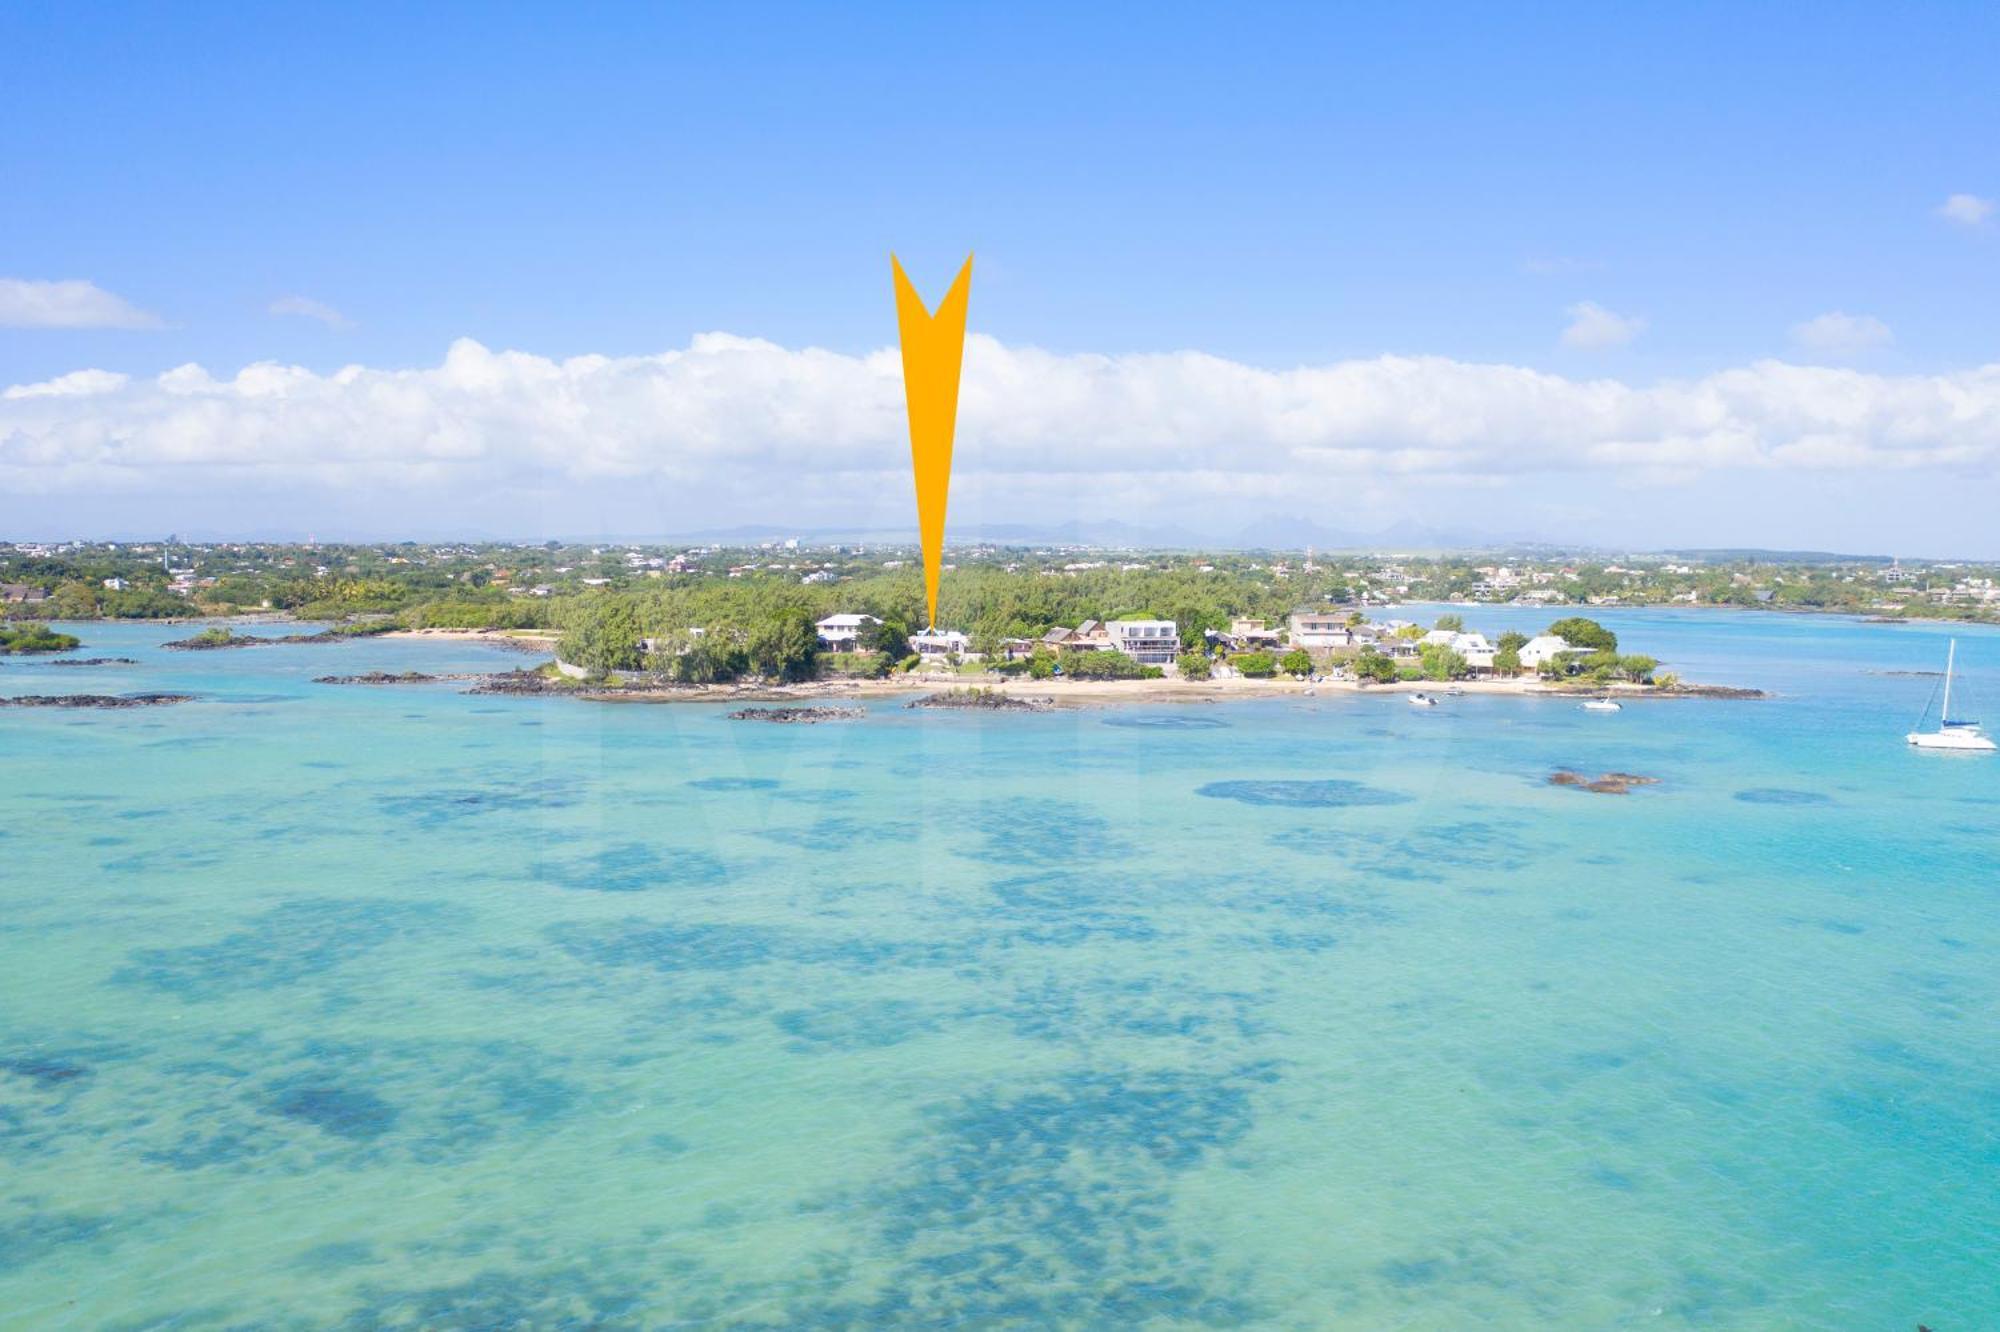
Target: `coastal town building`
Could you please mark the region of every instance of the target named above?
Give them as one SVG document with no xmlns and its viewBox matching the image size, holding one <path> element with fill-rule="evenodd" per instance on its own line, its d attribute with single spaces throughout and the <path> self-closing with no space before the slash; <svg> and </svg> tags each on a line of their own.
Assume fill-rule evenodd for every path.
<svg viewBox="0 0 2000 1332">
<path fill-rule="evenodd" d="M 860 643 L 881 621 L 878 617 L 865 614 L 835 614 L 818 621 L 815 627 L 820 642 L 831 651 L 850 652 L 858 650 Z"/>
<path fill-rule="evenodd" d="M 1532 670 L 1538 670 L 1544 665 L 1555 660 L 1563 654 L 1579 651 L 1560 636 L 1543 634 L 1531 638 L 1518 652 L 1523 667 Z"/>
<path fill-rule="evenodd" d="M 1122 620 L 1109 622 L 1106 626 L 1111 647 L 1143 664 L 1162 665 L 1172 663 L 1179 654 L 1179 641 L 1176 621 L 1168 620 Z"/>
<path fill-rule="evenodd" d="M 0 603 L 13 604 L 37 604 L 47 600 L 49 595 L 45 589 L 34 585 L 14 583 L 0 584 Z"/>
<path fill-rule="evenodd" d="M 971 645 L 968 636 L 961 631 L 930 629 L 917 634 L 910 635 L 908 641 L 913 652 L 923 658 L 941 658 L 953 655 L 966 656 Z"/>
<path fill-rule="evenodd" d="M 1354 646 L 1357 640 L 1354 629 L 1348 625 L 1350 611 L 1296 611 L 1288 617 L 1289 638 L 1292 645 L 1308 650 L 1339 649 Z"/>
</svg>

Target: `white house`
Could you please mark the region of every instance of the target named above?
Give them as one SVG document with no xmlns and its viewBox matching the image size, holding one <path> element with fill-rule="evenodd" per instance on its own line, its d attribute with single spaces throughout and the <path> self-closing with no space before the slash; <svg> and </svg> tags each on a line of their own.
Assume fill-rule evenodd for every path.
<svg viewBox="0 0 2000 1332">
<path fill-rule="evenodd" d="M 1347 623 L 1349 611 L 1297 611 L 1290 615 L 1288 621 L 1289 639 L 1292 646 L 1309 650 L 1353 647 L 1357 637 Z"/>
<path fill-rule="evenodd" d="M 1455 635 L 1451 648 L 1467 661 L 1468 666 L 1477 671 L 1492 671 L 1498 648 L 1482 632 L 1472 631 Z"/>
<path fill-rule="evenodd" d="M 912 651 L 921 657 L 940 658 L 954 654 L 964 656 L 969 650 L 969 637 L 961 631 L 928 629 L 920 633 L 910 635 L 908 641 Z"/>
<path fill-rule="evenodd" d="M 1518 652 L 1523 667 L 1537 671 L 1546 663 L 1554 660 L 1563 654 L 1580 651 L 1559 636 L 1548 634 L 1532 637 Z"/>
<path fill-rule="evenodd" d="M 1161 665 L 1173 662 L 1179 654 L 1179 640 L 1176 622 L 1169 620 L 1120 620 L 1109 622 L 1104 626 L 1109 635 L 1112 648 L 1144 664 Z"/>
<path fill-rule="evenodd" d="M 102 584 L 107 590 L 122 591 L 128 587 L 127 581 L 121 577 L 110 577 L 102 580 Z"/>
<path fill-rule="evenodd" d="M 822 644 L 832 651 L 851 652 L 857 650 L 861 639 L 872 627 L 881 624 L 880 618 L 864 614 L 836 614 L 817 622 L 815 628 Z"/>
</svg>

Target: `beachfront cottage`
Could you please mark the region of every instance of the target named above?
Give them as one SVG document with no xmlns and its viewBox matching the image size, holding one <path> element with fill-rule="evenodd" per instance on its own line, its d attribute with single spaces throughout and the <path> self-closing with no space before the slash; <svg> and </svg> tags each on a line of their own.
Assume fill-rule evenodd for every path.
<svg viewBox="0 0 2000 1332">
<path fill-rule="evenodd" d="M 1493 669 L 1498 650 L 1481 632 L 1454 632 L 1447 646 L 1465 660 L 1471 670 L 1482 673 L 1489 672 Z"/>
<path fill-rule="evenodd" d="M 861 643 L 881 621 L 878 617 L 864 614 L 834 614 L 820 621 L 815 626 L 820 641 L 829 651 L 854 652 L 859 650 Z"/>
<path fill-rule="evenodd" d="M 1530 639 L 1518 652 L 1523 667 L 1532 670 L 1538 670 L 1546 663 L 1553 661 L 1563 654 L 1580 651 L 1558 635 L 1544 634 Z"/>
<path fill-rule="evenodd" d="M 1072 650 L 1110 650 L 1113 645 L 1109 631 L 1103 623 L 1094 619 L 1086 619 L 1081 622 L 1070 638 L 1063 646 Z"/>
<path fill-rule="evenodd" d="M 969 650 L 969 637 L 961 631 L 931 629 L 910 636 L 908 641 L 913 652 L 925 659 L 940 659 L 952 655 L 965 656 Z"/>
<path fill-rule="evenodd" d="M 45 589 L 33 584 L 0 584 L 0 602 L 11 604 L 36 604 L 46 601 L 49 595 Z"/>
<path fill-rule="evenodd" d="M 1348 626 L 1349 611 L 1309 611 L 1303 610 L 1292 613 L 1288 619 L 1289 637 L 1292 646 L 1311 651 L 1348 648 L 1356 643 L 1356 633 Z"/>
<path fill-rule="evenodd" d="M 1228 631 L 1224 634 L 1210 634 L 1213 638 L 1218 638 L 1233 651 L 1274 650 L 1281 646 L 1281 634 L 1279 630 L 1268 628 L 1262 619 L 1239 617 L 1232 620 Z"/>
<path fill-rule="evenodd" d="M 1142 664 L 1161 665 L 1172 663 L 1179 654 L 1179 640 L 1176 622 L 1169 620 L 1121 620 L 1110 622 L 1105 626 L 1113 649 L 1122 652 Z"/>
</svg>

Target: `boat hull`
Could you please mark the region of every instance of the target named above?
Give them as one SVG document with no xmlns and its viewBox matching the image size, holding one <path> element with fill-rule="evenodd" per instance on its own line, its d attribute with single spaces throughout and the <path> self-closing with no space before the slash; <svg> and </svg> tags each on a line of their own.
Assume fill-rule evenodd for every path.
<svg viewBox="0 0 2000 1332">
<path fill-rule="evenodd" d="M 1911 733 L 1906 737 L 1910 746 L 1922 749 L 1964 752 L 1991 752 L 1999 748 L 1994 741 L 1982 735 L 1971 733 L 1940 732 L 1936 733 Z"/>
</svg>

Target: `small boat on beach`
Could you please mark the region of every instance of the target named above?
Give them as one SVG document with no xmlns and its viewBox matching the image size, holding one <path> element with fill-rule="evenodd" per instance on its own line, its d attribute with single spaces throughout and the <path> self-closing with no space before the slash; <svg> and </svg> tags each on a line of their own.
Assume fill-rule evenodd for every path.
<svg viewBox="0 0 2000 1332">
<path fill-rule="evenodd" d="M 1990 752 L 1996 749 L 1995 742 L 1983 734 L 1977 722 L 1970 720 L 1956 720 L 1951 717 L 1951 699 L 1956 647 L 1954 638 L 1948 649 L 1947 666 L 1943 679 L 1943 701 L 1940 709 L 1937 729 L 1933 731 L 1916 730 L 1905 736 L 1909 745 L 1922 749 L 1964 752 Z M 1924 713 L 1928 716 L 1928 701 Z M 1918 724 L 1921 729 L 1923 717 Z"/>
<path fill-rule="evenodd" d="M 1581 705 L 1583 710 L 1597 712 L 1622 712 L 1622 705 L 1614 700 L 1606 697 L 1589 699 Z"/>
</svg>

